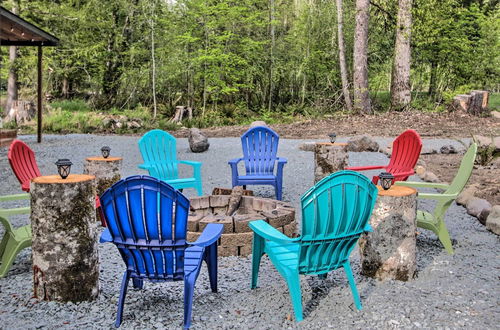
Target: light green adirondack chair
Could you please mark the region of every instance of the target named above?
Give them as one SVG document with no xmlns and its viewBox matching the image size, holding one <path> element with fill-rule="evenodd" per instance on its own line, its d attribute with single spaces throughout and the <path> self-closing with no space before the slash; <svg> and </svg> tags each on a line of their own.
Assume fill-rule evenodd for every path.
<svg viewBox="0 0 500 330">
<path fill-rule="evenodd" d="M 7 217 L 20 214 L 26 214 L 30 212 L 30 207 L 20 207 L 22 208 L 6 209 L 0 208 L 0 222 L 6 230 L 0 244 L 0 278 L 4 277 L 7 273 L 15 258 L 20 251 L 25 248 L 31 246 L 31 225 L 26 225 L 18 228 L 14 228 L 9 221 Z M 17 195 L 0 196 L 0 202 L 28 199 L 30 198 L 30 194 L 15 194 Z"/>
<path fill-rule="evenodd" d="M 296 320 L 301 321 L 303 317 L 299 274 L 319 275 L 322 279 L 326 277 L 328 272 L 342 267 L 348 279 L 356 307 L 361 310 L 361 304 L 350 265 L 349 257 L 361 234 L 371 230 L 368 220 L 371 216 L 378 192 L 376 186 L 364 175 L 351 171 L 339 171 L 323 179 L 305 193 L 301 198 L 302 212 L 302 235 L 298 238 L 289 238 L 263 220 L 250 222 L 249 226 L 254 232 L 252 258 L 252 278 L 251 287 L 256 288 L 260 261 L 263 254 L 267 254 L 278 271 L 287 282 L 294 310 Z"/>
<path fill-rule="evenodd" d="M 444 193 L 419 193 L 417 198 L 437 200 L 437 204 L 434 210 L 433 214 L 419 210 L 417 212 L 417 226 L 426 229 L 433 231 L 438 237 L 448 254 L 454 254 L 449 234 L 444 221 L 445 214 L 448 208 L 461 192 L 467 183 L 471 174 L 476 156 L 477 148 L 477 143 L 472 143 L 463 158 L 457 174 L 450 185 L 437 183 L 417 182 L 396 182 L 396 185 L 407 186 L 417 188 L 434 188 L 445 189 Z"/>
</svg>

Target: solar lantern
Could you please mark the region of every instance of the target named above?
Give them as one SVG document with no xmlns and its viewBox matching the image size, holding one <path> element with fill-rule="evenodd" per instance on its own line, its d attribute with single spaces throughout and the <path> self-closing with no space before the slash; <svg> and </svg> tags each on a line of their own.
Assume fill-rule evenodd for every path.
<svg viewBox="0 0 500 330">
<path fill-rule="evenodd" d="M 104 146 L 101 148 L 101 152 L 104 159 L 108 158 L 110 154 L 110 150 L 111 150 L 109 146 Z"/>
<path fill-rule="evenodd" d="M 58 174 L 60 175 L 62 179 L 66 179 L 69 176 L 71 168 L 71 164 L 72 165 L 74 164 L 68 159 L 60 159 L 55 163 L 56 165 L 58 170 Z"/>
<path fill-rule="evenodd" d="M 389 190 L 392 185 L 394 178 L 394 177 L 391 173 L 385 172 L 383 172 L 379 174 L 379 178 L 380 182 L 381 185 L 384 190 Z"/>
</svg>

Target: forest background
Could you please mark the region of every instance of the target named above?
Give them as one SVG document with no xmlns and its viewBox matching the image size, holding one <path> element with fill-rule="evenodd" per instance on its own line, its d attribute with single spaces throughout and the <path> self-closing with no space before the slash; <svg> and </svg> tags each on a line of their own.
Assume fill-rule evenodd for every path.
<svg viewBox="0 0 500 330">
<path fill-rule="evenodd" d="M 178 126 L 170 122 L 176 106 L 183 105 L 194 109 L 194 118 L 183 122 L 184 126 L 204 127 L 247 123 L 256 119 L 264 119 L 270 123 L 351 113 L 368 114 L 381 111 L 443 111 L 454 95 L 481 89 L 491 91 L 490 108 L 500 106 L 500 24 L 500 5 L 496 0 L 186 0 L 3 0 L 1 5 L 59 38 L 60 46 L 44 48 L 44 93 L 49 103 L 43 130 L 52 132 L 89 131 L 101 128 L 104 117 L 124 115 L 139 121 L 143 130 L 152 127 L 172 129 Z M 8 80 L 15 73 L 16 99 L 36 100 L 36 48 L 24 47 L 13 50 L 0 46 L 0 94 L 4 107 L 9 95 Z M 4 123 L 5 128 L 16 124 Z"/>
</svg>

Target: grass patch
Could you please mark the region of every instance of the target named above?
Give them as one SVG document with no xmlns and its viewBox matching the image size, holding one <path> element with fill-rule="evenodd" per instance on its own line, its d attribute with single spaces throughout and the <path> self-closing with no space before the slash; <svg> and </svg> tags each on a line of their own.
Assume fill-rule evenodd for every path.
<svg viewBox="0 0 500 330">
<path fill-rule="evenodd" d="M 83 111 L 81 112 L 86 112 L 91 110 L 90 107 L 84 100 L 80 99 L 75 99 L 71 100 L 65 100 L 55 101 L 50 103 L 50 106 L 55 109 L 60 109 L 65 111 L 78 112 Z"/>
<path fill-rule="evenodd" d="M 489 97 L 489 107 L 491 110 L 500 111 L 500 93 L 491 93 Z"/>
</svg>

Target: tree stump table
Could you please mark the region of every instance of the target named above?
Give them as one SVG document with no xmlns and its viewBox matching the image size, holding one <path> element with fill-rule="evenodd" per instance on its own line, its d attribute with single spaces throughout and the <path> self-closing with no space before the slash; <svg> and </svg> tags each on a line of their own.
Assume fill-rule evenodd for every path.
<svg viewBox="0 0 500 330">
<path fill-rule="evenodd" d="M 121 179 L 120 171 L 123 158 L 119 157 L 110 157 L 106 158 L 100 157 L 89 157 L 85 160 L 83 173 L 86 174 L 95 176 L 96 180 L 95 181 L 97 194 L 98 196 L 102 195 L 105 191 L 115 183 Z"/>
<path fill-rule="evenodd" d="M 314 183 L 316 183 L 322 179 L 330 174 L 344 169 L 348 164 L 348 153 L 346 149 L 348 143 L 330 143 L 316 143 L 314 151 L 315 166 L 314 179 Z"/>
<path fill-rule="evenodd" d="M 98 280 L 99 272 L 98 259 L 97 226 L 95 216 L 95 191 L 94 176 L 86 175 L 70 175 L 64 180 L 58 175 L 44 176 L 33 179 L 30 190 L 31 196 L 32 253 L 33 265 L 34 294 L 36 298 L 51 301 L 72 302 L 87 301 L 96 299 L 99 291 Z"/>
<path fill-rule="evenodd" d="M 417 191 L 412 188 L 400 186 L 393 186 L 388 190 L 384 190 L 378 185 L 379 191 L 377 199 L 370 221 L 373 232 L 362 235 L 359 241 L 362 270 L 362 274 L 383 280 L 392 279 L 407 281 L 413 278 L 416 270 L 416 219 Z"/>
</svg>

